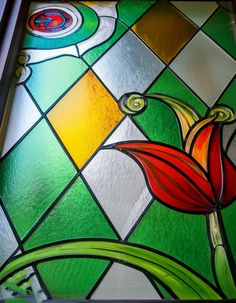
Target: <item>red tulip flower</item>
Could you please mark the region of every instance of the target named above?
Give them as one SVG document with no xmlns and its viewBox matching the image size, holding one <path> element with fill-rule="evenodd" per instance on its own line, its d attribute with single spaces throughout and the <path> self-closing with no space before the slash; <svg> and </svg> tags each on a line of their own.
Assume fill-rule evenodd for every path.
<svg viewBox="0 0 236 303">
<path fill-rule="evenodd" d="M 121 143 L 116 144 L 115 148 L 125 153 L 133 158 L 143 170 L 148 186 L 154 197 L 170 207 L 186 212 L 199 213 L 210 213 L 218 209 L 226 206 L 230 204 L 236 196 L 236 188 L 235 184 L 236 176 L 236 168 L 222 149 L 221 131 L 223 122 L 231 122 L 234 118 L 232 111 L 228 108 L 222 106 L 211 110 L 209 117 L 201 120 L 197 113 L 180 101 L 169 98 L 161 95 L 163 101 L 169 105 L 174 111 L 179 119 L 183 136 L 185 140 L 184 150 L 174 148 L 174 147 L 155 142 L 144 142 L 146 141 Z M 129 96 L 129 103 L 134 99 L 137 95 Z"/>
<path fill-rule="evenodd" d="M 166 103 L 174 112 L 179 122 L 184 143 L 183 149 L 177 149 L 169 145 L 153 142 L 138 141 L 117 143 L 113 147 L 131 157 L 138 163 L 142 170 L 146 179 L 147 184 L 154 197 L 169 207 L 173 208 L 180 211 L 198 214 L 207 214 L 209 238 L 212 250 L 213 268 L 217 282 L 226 298 L 236 298 L 235 274 L 235 270 L 232 266 L 229 255 L 230 250 L 225 239 L 223 224 L 219 215 L 219 210 L 227 206 L 236 199 L 236 168 L 228 157 L 222 147 L 222 124 L 231 122 L 235 120 L 234 114 L 228 107 L 220 106 L 212 109 L 206 118 L 200 119 L 199 114 L 182 102 L 166 96 L 153 94 L 148 96 L 159 101 Z M 138 105 L 145 104 L 144 97 L 134 94 L 126 95 L 121 99 L 120 109 L 124 111 L 128 108 L 127 113 L 131 114 L 130 107 L 135 109 L 134 114 L 136 114 Z"/>
<path fill-rule="evenodd" d="M 185 151 L 179 150 L 170 146 L 156 143 L 142 141 L 138 142 L 118 143 L 115 147 L 119 150 L 134 158 L 142 168 L 151 191 L 154 197 L 171 207 L 187 212 L 202 213 L 209 213 L 219 208 L 227 206 L 236 196 L 236 188 L 235 184 L 236 176 L 236 169 L 227 156 L 221 147 L 221 136 L 219 124 L 214 122 L 214 118 L 208 118 L 198 123 L 189 134 L 185 147 Z"/>
</svg>

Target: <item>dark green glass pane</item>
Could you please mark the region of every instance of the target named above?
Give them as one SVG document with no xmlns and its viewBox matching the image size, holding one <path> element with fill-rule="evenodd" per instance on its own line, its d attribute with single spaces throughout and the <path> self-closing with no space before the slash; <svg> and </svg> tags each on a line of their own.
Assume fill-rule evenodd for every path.
<svg viewBox="0 0 236 303">
<path fill-rule="evenodd" d="M 155 1 L 149 0 L 120 0 L 117 6 L 119 19 L 125 23 L 129 26 L 130 26 L 143 14 L 144 14 L 151 5 L 155 3 Z"/>
<path fill-rule="evenodd" d="M 94 48 L 85 53 L 86 54 L 82 57 L 86 60 L 87 63 L 92 64 L 101 56 L 102 56 L 105 51 L 115 43 L 128 28 L 119 22 L 117 20 L 116 24 L 116 28 L 112 36 L 109 40 Z"/>
<path fill-rule="evenodd" d="M 20 237 L 23 238 L 39 218 L 76 173 L 75 169 L 67 157 L 48 126 L 45 121 L 41 121 L 30 133 L 8 156 L 1 161 L 0 166 L 0 195 L 7 210 L 13 222 Z"/>
<path fill-rule="evenodd" d="M 96 259 L 92 259 L 82 258 L 78 259 L 74 258 L 68 258 L 70 259 L 56 260 L 52 261 L 43 263 L 37 266 L 40 274 L 50 293 L 53 299 L 68 300 L 73 300 L 84 299 L 89 293 L 101 275 L 108 265 L 108 261 Z"/>
<path fill-rule="evenodd" d="M 26 249 L 56 241 L 68 239 L 83 238 L 116 238 L 115 234 L 106 219 L 101 212 L 95 201 L 81 179 L 79 178 L 65 194 L 39 227 L 24 245 Z"/>
<path fill-rule="evenodd" d="M 164 299 L 169 299 L 169 300 L 173 299 L 172 297 L 165 288 L 161 286 L 158 282 L 154 281 L 154 283 L 158 286 L 156 287 L 160 290 L 159 291 Z"/>
<path fill-rule="evenodd" d="M 225 228 L 226 232 L 230 247 L 232 251 L 233 256 L 236 263 L 236 226 L 235 222 L 236 214 L 236 201 L 234 201 L 231 205 L 226 208 L 222 210 L 222 214 Z"/>
<path fill-rule="evenodd" d="M 138 115 L 134 118 L 135 120 L 144 131 L 150 139 L 156 141 L 172 145 L 181 148 L 180 134 L 179 129 L 179 125 L 174 113 L 168 106 L 160 101 L 149 99 L 147 108 L 142 114 Z M 204 117 L 207 107 L 170 69 L 166 69 L 161 75 L 154 83 L 148 91 L 147 94 L 150 93 L 165 94 L 183 101 L 196 110 Z M 168 120 L 168 128 L 165 126 Z M 175 130 L 173 133 L 173 128 Z"/>
<path fill-rule="evenodd" d="M 233 109 L 235 112 L 236 110 L 236 104 L 235 100 L 236 92 L 236 77 L 227 88 L 224 92 L 222 96 L 220 98 L 218 102 L 219 104 L 223 104 L 227 105 Z"/>
<path fill-rule="evenodd" d="M 183 101 L 190 106 L 200 114 L 201 114 L 203 117 L 207 109 L 207 106 L 185 85 L 183 81 L 181 81 L 168 67 L 155 82 L 149 90 L 148 93 L 158 93 L 168 95 L 174 98 L 176 98 L 182 101 Z"/>
<path fill-rule="evenodd" d="M 209 247 L 205 216 L 201 215 L 195 215 L 183 213 L 173 210 L 155 201 L 145 215 L 129 239 L 129 241 L 145 245 L 156 249 L 168 254 L 169 255 L 176 258 L 186 264 L 212 282 L 214 281 L 211 270 L 211 253 Z"/>
<path fill-rule="evenodd" d="M 43 111 L 45 111 L 61 96 L 72 86 L 74 82 L 80 78 L 83 73 L 87 70 L 87 66 L 82 60 L 75 57 L 69 56 L 63 56 L 58 58 L 35 64 L 29 65 L 32 70 L 32 74 L 26 85 L 37 102 Z"/>
<path fill-rule="evenodd" d="M 144 132 L 151 140 L 172 145 L 177 147 L 181 147 L 180 135 L 179 130 L 179 126 L 176 118 L 172 110 L 167 106 L 161 102 L 154 100 L 148 99 L 148 105 L 146 109 L 143 113 L 138 115 L 133 118 L 143 130 Z M 168 120 L 168 128 L 165 126 Z M 175 132 L 172 130 L 175 129 Z"/>
<path fill-rule="evenodd" d="M 213 15 L 203 28 L 204 33 L 205 32 L 214 40 L 221 46 L 226 50 L 235 58 L 236 58 L 236 44 L 234 35 L 233 28 L 232 20 L 230 14 L 227 10 L 220 8 L 217 12 L 213 14 Z"/>
<path fill-rule="evenodd" d="M 91 9 L 81 4 L 77 4 L 73 5 L 78 9 L 83 19 L 83 22 L 79 29 L 73 33 L 67 36 L 63 36 L 62 38 L 52 39 L 43 38 L 38 36 L 34 36 L 27 33 L 25 35 L 23 44 L 23 48 L 31 48 L 48 49 L 52 49 L 64 47 L 80 42 L 88 38 L 94 34 L 97 28 L 99 23 L 98 18 L 95 12 Z"/>
</svg>

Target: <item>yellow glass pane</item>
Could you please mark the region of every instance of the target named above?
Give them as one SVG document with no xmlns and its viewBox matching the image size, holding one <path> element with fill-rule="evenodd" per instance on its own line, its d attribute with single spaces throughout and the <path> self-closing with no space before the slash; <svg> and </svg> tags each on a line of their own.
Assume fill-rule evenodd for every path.
<svg viewBox="0 0 236 303">
<path fill-rule="evenodd" d="M 132 28 L 163 61 L 167 64 L 171 61 L 178 52 L 187 42 L 197 30 L 197 29 L 191 22 L 186 19 L 170 4 L 166 1 L 159 1 L 132 27 Z"/>
<path fill-rule="evenodd" d="M 85 75 L 60 101 L 49 113 L 48 117 L 54 128 L 75 162 L 80 169 L 95 151 L 110 132 L 123 116 L 118 107 L 115 101 L 101 83 L 90 70 Z"/>
</svg>

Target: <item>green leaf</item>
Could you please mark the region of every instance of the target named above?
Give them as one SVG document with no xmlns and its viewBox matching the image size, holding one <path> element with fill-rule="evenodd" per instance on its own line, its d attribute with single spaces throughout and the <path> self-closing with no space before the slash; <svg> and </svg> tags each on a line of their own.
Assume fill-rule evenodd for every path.
<svg viewBox="0 0 236 303">
<path fill-rule="evenodd" d="M 228 260 L 224 247 L 220 245 L 219 245 L 215 247 L 214 256 L 215 267 L 216 277 L 221 289 L 226 296 L 230 299 L 235 299 L 236 297 L 236 287 L 233 279 Z"/>
<path fill-rule="evenodd" d="M 77 257 L 83 256 L 100 257 L 115 261 L 123 262 L 128 266 L 134 266 L 141 270 L 151 274 L 155 278 L 171 289 L 179 299 L 222 299 L 215 290 L 195 274 L 175 261 L 157 252 L 153 252 L 135 245 L 126 244 L 115 241 L 84 241 L 79 240 L 63 243 L 57 243 L 47 247 L 39 248 L 20 255 L 6 265 L 0 273 L 0 284 L 14 272 L 22 269 L 36 262 L 41 262 L 48 261 L 53 258 L 60 258 L 72 256 Z"/>
</svg>

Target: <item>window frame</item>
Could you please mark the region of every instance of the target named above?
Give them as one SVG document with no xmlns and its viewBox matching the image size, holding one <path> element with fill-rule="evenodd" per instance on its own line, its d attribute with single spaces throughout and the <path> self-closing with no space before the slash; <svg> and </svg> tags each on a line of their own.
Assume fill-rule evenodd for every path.
<svg viewBox="0 0 236 303">
<path fill-rule="evenodd" d="M 2 146 L 4 134 L 8 118 L 11 102 L 14 84 L 15 82 L 14 75 L 17 64 L 17 55 L 20 49 L 21 43 L 23 38 L 25 27 L 25 21 L 27 14 L 30 2 L 30 0 L 1 0 L 2 2 L 0 8 L 0 151 Z"/>
</svg>

